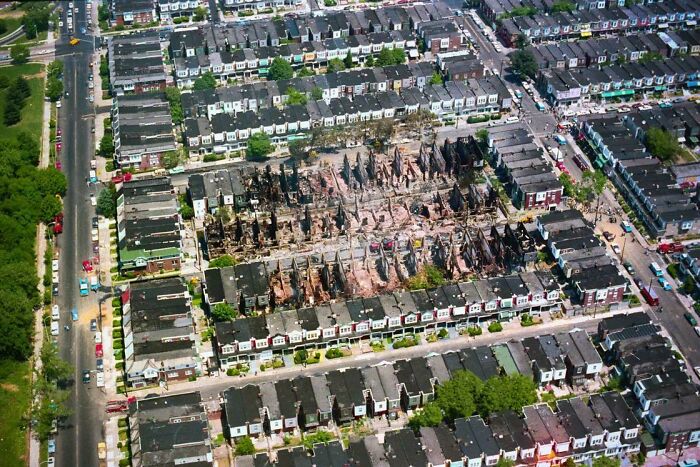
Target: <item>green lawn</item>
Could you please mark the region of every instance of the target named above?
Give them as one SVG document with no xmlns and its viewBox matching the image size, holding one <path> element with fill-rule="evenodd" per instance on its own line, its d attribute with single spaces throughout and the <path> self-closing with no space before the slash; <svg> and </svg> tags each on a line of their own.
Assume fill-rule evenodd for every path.
<svg viewBox="0 0 700 467">
<path fill-rule="evenodd" d="M 5 105 L 5 96 L 6 90 L 0 91 L 0 136 L 13 137 L 18 133 L 22 131 L 29 131 L 38 141 L 41 136 L 41 126 L 43 118 L 43 104 L 44 78 L 36 76 L 42 71 L 42 65 L 38 64 L 26 64 L 19 66 L 12 66 L 0 67 L 0 75 L 4 75 L 11 79 L 15 79 L 19 75 L 36 77 L 29 79 L 31 91 L 31 96 L 28 98 L 22 111 L 22 117 L 19 123 L 10 127 L 6 127 L 3 122 L 2 117 Z"/>
<path fill-rule="evenodd" d="M 5 36 L 15 31 L 21 24 L 21 17 L 8 17 L 0 15 L 0 20 L 6 23 L 7 29 L 4 34 L 0 34 L 0 38 Z"/>
<path fill-rule="evenodd" d="M 30 365 L 26 362 L 19 362 L 0 360 L 0 405 L 3 409 L 3 415 L 0 419 L 0 449 L 3 459 L 2 464 L 16 466 L 25 465 L 26 445 L 25 416 L 30 404 Z"/>
</svg>

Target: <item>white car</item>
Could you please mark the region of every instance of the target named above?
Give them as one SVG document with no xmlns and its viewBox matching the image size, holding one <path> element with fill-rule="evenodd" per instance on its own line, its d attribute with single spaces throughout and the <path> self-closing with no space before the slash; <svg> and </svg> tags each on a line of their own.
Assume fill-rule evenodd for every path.
<svg viewBox="0 0 700 467">
<path fill-rule="evenodd" d="M 59 261 L 57 260 L 53 260 L 52 263 L 52 272 L 58 272 L 59 268 Z"/>
<path fill-rule="evenodd" d="M 59 321 L 60 319 L 60 310 L 58 305 L 54 304 L 52 307 L 52 312 L 51 317 L 53 321 Z"/>
<path fill-rule="evenodd" d="M 47 463 L 47 467 L 54 467 L 55 465 L 55 458 L 52 456 L 48 458 Z"/>
<path fill-rule="evenodd" d="M 615 243 L 612 243 L 611 246 L 612 250 L 618 255 L 622 254 L 621 253 L 621 250 L 619 246 Z"/>
<path fill-rule="evenodd" d="M 90 202 L 92 206 L 96 206 L 97 203 L 96 198 L 94 194 L 90 195 Z"/>
<path fill-rule="evenodd" d="M 91 233 L 91 237 L 92 241 L 96 242 L 99 241 L 99 233 L 98 229 L 92 229 Z"/>
<path fill-rule="evenodd" d="M 61 108 L 62 105 L 60 100 L 56 102 L 56 106 L 57 108 Z"/>
<path fill-rule="evenodd" d="M 92 80 L 90 80 L 88 84 L 89 89 L 93 89 L 94 88 L 94 84 Z"/>
<path fill-rule="evenodd" d="M 97 372 L 96 375 L 96 386 L 99 387 L 104 387 L 105 384 L 104 379 L 104 372 Z"/>
<path fill-rule="evenodd" d="M 697 335 L 700 336 L 700 326 L 695 326 L 694 329 Z"/>
<path fill-rule="evenodd" d="M 94 339 L 96 344 L 98 344 L 102 343 L 102 335 L 100 331 L 98 331 L 95 333 L 95 337 Z"/>
<path fill-rule="evenodd" d="M 52 336 L 58 336 L 59 334 L 59 323 L 56 321 L 52 321 L 50 327 L 50 332 Z"/>
</svg>

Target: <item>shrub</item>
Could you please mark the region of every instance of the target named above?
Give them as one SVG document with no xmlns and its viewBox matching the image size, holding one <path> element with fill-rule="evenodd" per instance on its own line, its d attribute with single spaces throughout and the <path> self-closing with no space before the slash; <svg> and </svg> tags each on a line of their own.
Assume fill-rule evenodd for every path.
<svg viewBox="0 0 700 467">
<path fill-rule="evenodd" d="M 296 351 L 294 355 L 293 360 L 295 364 L 300 364 L 305 363 L 308 359 L 308 351 L 304 349 L 299 349 L 301 350 Z"/>
<path fill-rule="evenodd" d="M 126 428 L 127 426 L 127 419 L 125 418 L 120 418 L 118 421 L 118 427 L 121 428 Z"/>
<path fill-rule="evenodd" d="M 121 349 L 123 348 L 123 343 L 121 339 L 117 340 L 114 340 L 113 345 L 114 350 Z"/>
<path fill-rule="evenodd" d="M 438 333 L 439 340 L 440 339 L 444 339 L 448 337 L 449 336 L 449 332 L 444 328 L 442 328 Z"/>
<path fill-rule="evenodd" d="M 319 362 L 321 357 L 321 355 L 319 352 L 315 352 L 313 356 L 308 358 L 307 360 L 307 364 L 314 364 Z"/>
<path fill-rule="evenodd" d="M 374 352 L 379 352 L 385 350 L 385 346 L 383 341 L 374 341 L 369 344 Z"/>
<path fill-rule="evenodd" d="M 535 324 L 533 320 L 531 315 L 527 313 L 525 313 L 521 315 L 521 325 L 524 327 L 533 326 L 531 325 Z"/>
<path fill-rule="evenodd" d="M 477 326 L 470 326 L 467 331 L 469 335 L 469 336 L 473 337 L 477 336 L 482 335 L 483 331 L 481 327 Z"/>
<path fill-rule="evenodd" d="M 327 350 L 326 354 L 325 352 L 325 357 L 328 359 L 332 359 L 339 358 L 344 356 L 343 352 L 339 349 L 334 347 Z"/>
<path fill-rule="evenodd" d="M 496 333 L 496 332 L 500 332 L 504 329 L 501 323 L 497 321 L 490 323 L 488 327 L 489 332 Z"/>
<path fill-rule="evenodd" d="M 284 367 L 285 365 L 283 360 L 279 358 L 276 358 L 272 363 L 272 368 L 275 369 Z"/>
</svg>

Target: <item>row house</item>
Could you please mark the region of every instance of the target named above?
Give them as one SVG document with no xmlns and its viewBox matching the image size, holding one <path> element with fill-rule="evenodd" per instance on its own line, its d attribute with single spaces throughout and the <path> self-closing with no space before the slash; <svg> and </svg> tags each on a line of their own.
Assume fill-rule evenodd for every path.
<svg viewBox="0 0 700 467">
<path fill-rule="evenodd" d="M 198 8 L 202 7 L 206 8 L 208 6 L 206 2 L 202 2 L 202 0 L 157 0 L 157 8 L 160 20 L 166 22 L 175 18 L 192 16 Z"/>
<path fill-rule="evenodd" d="M 303 3 L 302 0 L 226 0 L 221 0 L 221 7 L 227 11 L 233 11 L 252 10 L 274 8 L 282 8 L 297 7 Z"/>
<path fill-rule="evenodd" d="M 429 63 L 421 62 L 377 68 L 339 72 L 287 80 L 270 81 L 218 88 L 214 90 L 198 91 L 183 94 L 183 106 L 186 117 L 206 116 L 209 120 L 218 113 L 236 114 L 250 110 L 254 111 L 274 107 L 279 107 L 286 103 L 288 90 L 294 89 L 311 99 L 319 92 L 326 105 L 330 105 L 331 100 L 342 97 L 353 99 L 357 96 L 392 90 L 396 92 L 415 87 L 422 91 L 435 71 Z"/>
<path fill-rule="evenodd" d="M 286 144 L 289 140 L 304 137 L 312 128 L 340 126 L 379 119 L 399 119 L 420 109 L 432 112 L 442 119 L 463 115 L 494 113 L 510 108 L 511 98 L 499 77 L 490 77 L 479 80 L 471 80 L 466 84 L 458 82 L 444 85 L 425 85 L 422 92 L 415 88 L 409 88 L 398 93 L 394 90 L 329 99 L 329 103 L 311 100 L 305 105 L 294 105 L 280 109 L 276 107 L 238 112 L 234 115 L 222 112 L 214 114 L 210 121 L 206 117 L 190 118 L 185 119 L 185 131 L 186 143 L 192 154 L 223 153 L 244 149 L 250 136 L 260 132 L 267 133 L 274 144 Z M 529 187 L 521 186 L 524 190 L 521 195 L 532 205 L 555 205 L 560 198 L 553 193 L 541 199 L 538 193 L 543 189 L 551 188 L 549 183 L 545 186 L 538 180 Z M 248 105 L 255 105 L 254 101 L 248 100 Z M 533 194 L 532 189 L 540 190 Z M 355 89 L 363 86 L 359 83 Z"/>
<path fill-rule="evenodd" d="M 172 78 L 165 71 L 158 32 L 153 31 L 117 36 L 108 37 L 108 56 L 109 82 L 113 96 L 118 96 L 124 94 L 136 94 L 159 90 L 163 91 L 168 84 L 172 84 Z"/>
<path fill-rule="evenodd" d="M 611 168 L 609 175 L 613 182 L 651 234 L 656 237 L 674 237 L 697 233 L 699 229 L 700 212 L 689 194 L 677 185 L 676 177 L 666 169 L 660 161 L 645 151 L 642 141 L 647 125 L 643 118 L 661 119 L 653 113 L 632 113 L 623 119 L 609 118 L 589 118 L 582 122 L 580 131 L 582 140 L 588 143 L 597 155 L 596 164 L 600 167 L 608 164 Z M 679 112 L 669 112 L 664 125 L 668 128 L 674 128 L 674 121 L 687 113 L 682 110 L 686 107 L 679 107 Z M 679 123 L 680 130 L 685 132 L 685 126 Z"/>
<path fill-rule="evenodd" d="M 644 31 L 649 32 L 675 30 L 682 32 L 686 28 L 693 28 L 697 23 L 697 19 L 700 14 L 700 5 L 695 2 L 681 2 L 676 0 L 659 4 L 637 4 L 614 9 L 580 10 L 569 12 L 558 12 L 547 15 L 541 14 L 504 19 L 497 29 L 497 35 L 510 47 L 515 46 L 521 33 L 529 42 L 555 42 L 568 39 L 587 38 L 594 36 L 610 35 L 621 36 L 636 32 Z"/>
<path fill-rule="evenodd" d="M 627 281 L 607 254 L 600 240 L 596 237 L 590 224 L 578 210 L 567 210 L 547 214 L 539 217 L 536 222 L 541 237 L 545 241 L 550 252 L 574 289 L 579 303 L 586 307 L 618 304 L 624 300 L 628 285 Z"/>
<path fill-rule="evenodd" d="M 128 25 L 144 25 L 152 22 L 157 19 L 155 0 L 110 0 L 108 3 L 111 15 L 111 20 L 112 24 L 121 26 Z"/>
<path fill-rule="evenodd" d="M 523 273 L 523 274 L 450 285 L 427 291 L 400 292 L 362 299 L 340 300 L 330 304 L 284 311 L 217 323 L 217 348 L 222 368 L 226 368 L 240 360 L 260 358 L 260 352 L 271 350 L 277 352 L 307 348 L 330 347 L 356 342 L 361 339 L 399 336 L 449 327 L 462 327 L 495 319 L 509 319 L 523 312 L 537 314 L 558 305 L 560 291 L 551 277 L 543 274 Z M 257 276 L 266 285 L 266 279 L 257 272 L 241 276 Z M 236 265 L 240 268 L 247 265 Z"/>
<path fill-rule="evenodd" d="M 355 63 L 363 64 L 368 56 L 377 54 L 384 49 L 402 49 L 410 56 L 416 56 L 417 41 L 405 31 L 390 31 L 353 36 L 345 38 L 326 39 L 321 42 L 307 42 L 251 48 L 250 47 L 212 52 L 206 55 L 195 54 L 200 46 L 189 46 L 189 41 L 182 40 L 184 49 L 178 50 L 180 56 L 174 59 L 174 74 L 179 88 L 190 88 L 196 79 L 206 72 L 210 72 L 223 83 L 232 78 L 264 78 L 273 60 L 278 57 L 285 59 L 295 68 L 319 69 L 326 66 L 329 60 L 337 59 L 344 60 L 349 53 Z"/>
<path fill-rule="evenodd" d="M 686 55 L 699 48 L 700 42 L 695 42 L 693 38 L 689 41 L 683 40 L 677 33 L 669 33 L 662 32 L 651 34 L 573 42 L 563 42 L 555 44 L 532 46 L 527 49 L 532 53 L 540 69 L 555 68 L 564 68 L 569 69 L 596 66 L 603 66 L 615 63 L 636 62 L 650 53 L 661 58 L 669 58 L 679 55 Z M 700 33 L 696 39 L 700 41 Z"/>
<path fill-rule="evenodd" d="M 487 142 L 488 151 L 493 164 L 500 176 L 510 187 L 510 195 L 515 205 L 525 209 L 538 209 L 554 210 L 561 203 L 563 195 L 563 187 L 552 170 L 550 165 L 545 159 L 541 149 L 536 143 L 534 138 L 525 126 L 511 127 L 505 128 L 495 128 L 490 130 Z"/>
<path fill-rule="evenodd" d="M 639 98 L 650 93 L 679 89 L 695 89 L 700 83 L 697 78 L 700 71 L 700 60 L 694 56 L 674 57 L 661 61 L 653 61 L 642 64 L 633 62 L 613 65 L 600 68 L 560 69 L 542 70 L 538 78 L 538 85 L 553 106 L 562 107 L 596 101 L 605 102 L 609 99 L 622 98 L 628 99 Z"/>
</svg>

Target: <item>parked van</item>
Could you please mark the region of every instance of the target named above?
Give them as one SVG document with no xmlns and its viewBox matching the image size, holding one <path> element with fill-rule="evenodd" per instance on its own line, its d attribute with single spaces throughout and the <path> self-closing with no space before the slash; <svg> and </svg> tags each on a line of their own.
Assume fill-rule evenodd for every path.
<svg viewBox="0 0 700 467">
<path fill-rule="evenodd" d="M 52 321 L 51 324 L 50 331 L 52 336 L 58 336 L 59 332 L 59 323 L 56 321 Z"/>
</svg>

